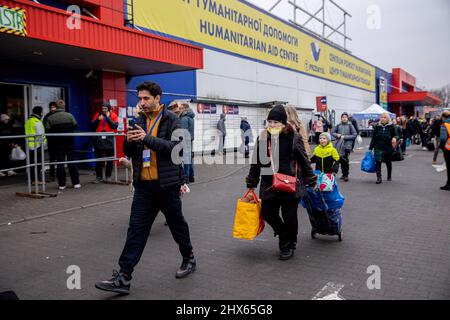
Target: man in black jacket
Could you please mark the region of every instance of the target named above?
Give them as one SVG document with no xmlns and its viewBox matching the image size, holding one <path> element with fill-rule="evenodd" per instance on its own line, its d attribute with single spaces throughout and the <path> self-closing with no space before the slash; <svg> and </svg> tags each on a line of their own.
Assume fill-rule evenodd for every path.
<svg viewBox="0 0 450 320">
<path fill-rule="evenodd" d="M 176 278 L 183 278 L 195 271 L 196 264 L 190 239 L 189 228 L 182 214 L 182 205 L 180 195 L 180 188 L 184 181 L 183 169 L 181 163 L 176 165 L 172 159 L 172 152 L 179 142 L 172 139 L 173 134 L 180 126 L 177 116 L 160 103 L 162 91 L 158 84 L 151 82 L 145 82 L 137 87 L 140 103 L 143 112 L 136 118 L 135 128 L 128 131 L 124 146 L 124 153 L 133 160 L 133 183 L 135 190 L 131 211 L 130 221 L 125 246 L 119 260 L 120 272 L 114 271 L 112 279 L 95 283 L 96 288 L 121 294 L 129 293 L 132 272 L 142 256 L 152 225 L 160 210 L 164 214 L 173 237 L 179 247 L 180 252 L 183 258 L 181 266 L 176 273 Z"/>
<path fill-rule="evenodd" d="M 435 140 L 435 147 L 432 164 L 437 164 L 437 159 L 440 148 L 439 149 L 440 143 L 440 133 L 441 127 L 443 123 L 440 117 L 441 116 L 436 115 L 433 121 L 431 128 L 431 135 Z"/>
<path fill-rule="evenodd" d="M 54 138 L 52 137 L 47 137 L 47 145 L 49 157 L 50 167 L 50 178 L 53 182 L 57 174 L 55 174 L 55 165 L 51 164 L 53 162 L 57 162 L 57 150 L 58 146 L 54 144 Z M 49 103 L 49 111 L 44 117 L 42 121 L 45 128 L 48 119 L 51 115 L 55 113 L 57 109 L 57 105 L 56 101 L 53 101 Z"/>
<path fill-rule="evenodd" d="M 66 106 L 64 100 L 57 100 L 57 110 L 46 119 L 45 128 L 47 133 L 55 134 L 60 133 L 74 133 L 78 126 L 77 122 L 71 113 L 65 111 Z M 63 137 L 52 137 L 52 143 L 55 147 L 56 158 L 58 162 L 71 161 L 75 161 L 74 148 L 74 137 L 70 136 L 65 136 Z M 66 171 L 63 163 L 62 164 L 57 165 L 57 178 L 60 191 L 66 189 Z M 76 164 L 68 164 L 72 184 L 75 189 L 81 188 L 78 168 L 77 168 Z"/>
</svg>

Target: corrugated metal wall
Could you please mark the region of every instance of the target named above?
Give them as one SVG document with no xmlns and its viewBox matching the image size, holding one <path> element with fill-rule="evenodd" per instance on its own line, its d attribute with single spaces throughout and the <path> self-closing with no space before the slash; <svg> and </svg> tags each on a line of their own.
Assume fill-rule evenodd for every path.
<svg viewBox="0 0 450 320">
<path fill-rule="evenodd" d="M 0 0 L 0 4 L 10 7 L 20 7 L 26 10 L 28 37 L 48 41 L 102 51 L 145 59 L 164 62 L 196 68 L 200 68 L 203 66 L 202 49 L 194 46 L 152 35 L 146 34 L 127 28 L 121 28 L 108 24 L 103 23 L 91 18 L 86 17 L 82 17 L 81 24 L 81 29 L 76 29 L 72 30 L 67 27 L 67 23 L 70 14 L 62 10 L 38 4 L 28 1 L 18 0 L 14 1 L 6 0 Z"/>
<path fill-rule="evenodd" d="M 338 116 L 344 111 L 351 112 L 361 111 L 377 101 L 375 92 L 370 92 L 320 79 L 245 59 L 210 50 L 205 49 L 204 54 L 205 69 L 197 71 L 198 96 L 252 101 L 256 102 L 279 101 L 284 101 L 297 106 L 307 108 L 311 107 L 316 108 L 316 96 L 328 96 L 328 107 L 335 110 Z"/>
</svg>

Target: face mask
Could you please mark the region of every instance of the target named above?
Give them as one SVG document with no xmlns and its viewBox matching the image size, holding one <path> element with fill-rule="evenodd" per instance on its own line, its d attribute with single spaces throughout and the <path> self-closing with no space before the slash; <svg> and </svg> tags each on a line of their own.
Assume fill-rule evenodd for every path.
<svg viewBox="0 0 450 320">
<path fill-rule="evenodd" d="M 278 135 L 282 132 L 282 128 L 267 128 L 267 131 L 272 135 Z"/>
</svg>

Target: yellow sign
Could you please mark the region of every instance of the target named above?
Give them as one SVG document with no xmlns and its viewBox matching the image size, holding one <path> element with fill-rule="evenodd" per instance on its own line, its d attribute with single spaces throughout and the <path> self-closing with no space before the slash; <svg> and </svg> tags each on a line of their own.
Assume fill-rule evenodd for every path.
<svg viewBox="0 0 450 320">
<path fill-rule="evenodd" d="M 319 40 L 241 0 L 134 0 L 134 21 L 136 25 L 164 35 L 171 36 L 235 54 L 299 72 L 345 84 L 373 92 L 375 91 L 375 71 L 374 67 Z"/>
<path fill-rule="evenodd" d="M 6 6 L 0 6 L 0 32 L 22 36 L 27 36 L 26 25 L 26 13 L 24 9 L 18 8 L 10 8 Z"/>
</svg>

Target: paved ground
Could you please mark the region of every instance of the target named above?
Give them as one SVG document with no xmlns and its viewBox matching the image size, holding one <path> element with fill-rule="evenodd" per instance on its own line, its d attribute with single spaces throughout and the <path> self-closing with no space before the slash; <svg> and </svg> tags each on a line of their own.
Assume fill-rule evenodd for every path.
<svg viewBox="0 0 450 320">
<path fill-rule="evenodd" d="M 123 246 L 129 217 L 130 199 L 77 209 L 65 213 L 0 227 L 0 291 L 14 289 L 22 299 L 308 299 L 339 291 L 339 297 L 346 299 L 450 299 L 450 216 L 448 208 L 449 194 L 438 189 L 444 182 L 444 173 L 438 173 L 431 165 L 431 154 L 415 147 L 404 162 L 394 164 L 394 182 L 375 185 L 375 176 L 361 173 L 357 163 L 352 165 L 350 183 L 340 185 L 346 200 L 344 211 L 344 242 L 338 242 L 334 237 L 322 237 L 316 241 L 309 238 L 310 226 L 304 209 L 299 209 L 299 245 L 294 259 L 284 262 L 277 259 L 277 242 L 269 226 L 253 243 L 232 239 L 232 229 L 236 199 L 246 190 L 243 181 L 248 169 L 244 165 L 224 166 L 199 166 L 198 181 L 184 201 L 184 213 L 189 224 L 198 262 L 198 271 L 188 278 L 180 280 L 174 279 L 174 274 L 181 261 L 177 249 L 161 216 L 156 220 L 143 257 L 135 272 L 131 296 L 118 298 L 96 290 L 93 286 L 94 282 L 110 276 Z M 1 189 L 2 205 L 0 215 L 3 221 L 19 220 L 30 215 L 52 212 L 130 195 L 128 187 L 104 185 L 86 186 L 81 191 L 69 190 L 55 199 L 37 200 L 21 199 L 6 195 L 11 189 Z M 74 264 L 81 268 L 81 290 L 68 290 L 66 268 Z M 366 283 L 368 277 L 367 268 L 373 264 L 381 268 L 381 290 L 368 290 Z M 362 158 L 364 150 L 359 150 L 351 155 L 355 163 Z"/>
</svg>

